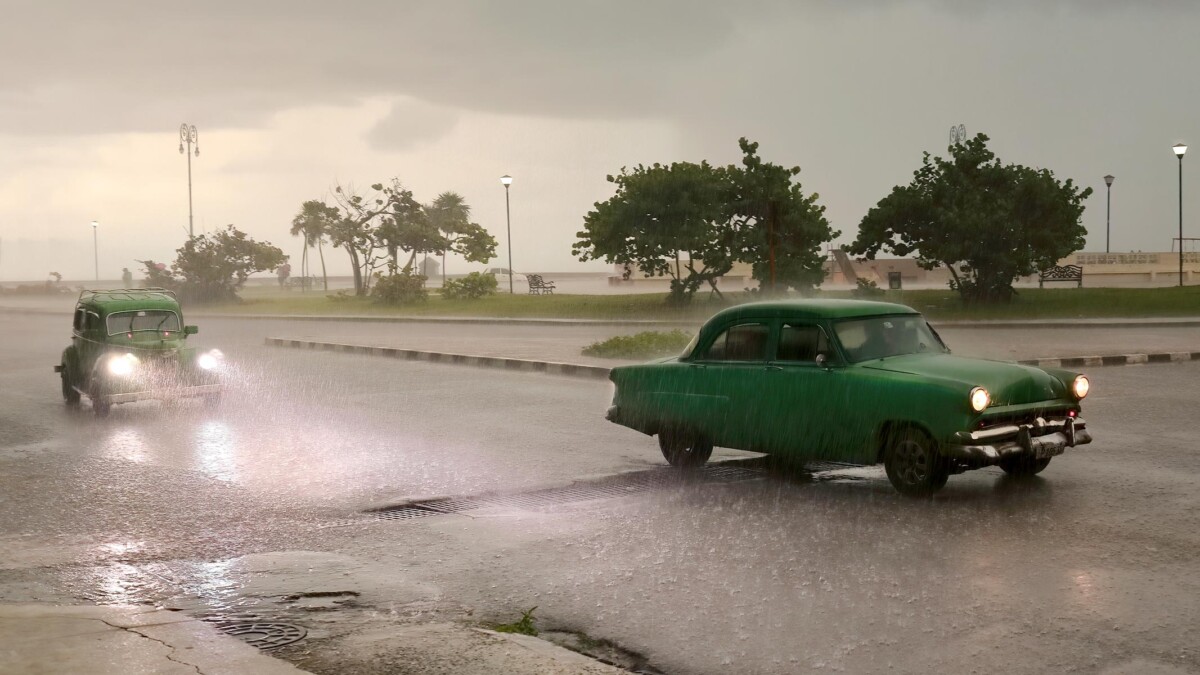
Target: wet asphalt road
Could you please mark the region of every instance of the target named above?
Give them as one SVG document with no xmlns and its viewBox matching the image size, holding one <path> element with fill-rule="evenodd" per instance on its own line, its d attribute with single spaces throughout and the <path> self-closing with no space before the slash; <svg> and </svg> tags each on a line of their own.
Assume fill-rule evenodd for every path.
<svg viewBox="0 0 1200 675">
<path fill-rule="evenodd" d="M 239 365 L 223 408 L 147 403 L 117 407 L 106 420 L 63 408 L 51 368 L 66 340 L 66 327 L 57 316 L 0 317 L 0 601 L 146 602 L 229 616 L 242 611 L 302 623 L 311 629 L 307 648 L 280 653 L 317 672 L 373 671 L 373 662 L 349 647 L 359 632 L 393 622 L 429 620 L 507 620 L 536 604 L 542 627 L 565 627 L 615 641 L 670 673 L 779 672 L 1198 672 L 1200 663 L 1193 626 L 1200 625 L 1200 461 L 1197 451 L 1200 364 L 1097 369 L 1085 413 L 1097 442 L 1059 458 L 1037 479 L 1012 482 L 996 469 L 957 475 L 933 502 L 896 497 L 879 470 L 777 475 L 726 485 L 682 483 L 632 497 L 536 510 L 503 507 L 397 523 L 361 518 L 361 510 L 414 497 L 520 489 L 663 464 L 653 441 L 603 422 L 608 383 L 262 348 L 268 325 L 204 320 L 198 344 L 220 347 Z M 314 591 L 345 593 L 323 602 L 295 596 Z"/>
</svg>

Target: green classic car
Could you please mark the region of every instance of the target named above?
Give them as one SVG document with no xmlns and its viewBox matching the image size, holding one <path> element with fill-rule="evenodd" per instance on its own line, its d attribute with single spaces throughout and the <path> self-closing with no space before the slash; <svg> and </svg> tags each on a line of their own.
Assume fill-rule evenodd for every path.
<svg viewBox="0 0 1200 675">
<path fill-rule="evenodd" d="M 222 389 L 220 374 L 224 364 L 220 350 L 199 352 L 186 346 L 186 337 L 197 332 L 197 327 L 184 325 L 179 304 L 173 292 L 163 289 L 148 289 L 86 290 L 81 292 L 74 312 L 72 342 L 62 353 L 60 364 L 53 369 L 61 376 L 62 395 L 68 405 L 78 405 L 82 395 L 87 395 L 97 416 L 105 416 L 114 404 L 150 399 L 203 397 L 211 406 L 219 402 Z"/>
<path fill-rule="evenodd" d="M 646 364 L 613 368 L 611 376 L 616 391 L 607 419 L 657 438 L 668 463 L 682 467 L 703 465 L 715 445 L 770 454 L 801 461 L 818 460 L 870 465 L 882 462 L 892 484 L 903 494 L 930 494 L 942 488 L 951 474 L 996 464 L 1011 475 L 1036 475 L 1067 448 L 1092 442 L 1080 413 L 1080 402 L 1088 393 L 1089 379 L 1074 372 L 954 356 L 919 312 L 899 304 L 845 300 L 808 300 L 753 303 L 724 310 L 708 321 L 682 355 Z"/>
</svg>

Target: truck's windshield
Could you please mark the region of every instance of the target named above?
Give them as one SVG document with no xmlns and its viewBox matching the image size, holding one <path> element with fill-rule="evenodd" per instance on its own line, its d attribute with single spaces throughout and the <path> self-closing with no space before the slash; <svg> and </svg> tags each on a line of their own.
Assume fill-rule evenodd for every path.
<svg viewBox="0 0 1200 675">
<path fill-rule="evenodd" d="M 150 331 L 166 331 L 175 332 L 180 330 L 178 316 L 175 312 L 167 310 L 144 310 L 140 311 L 119 312 L 111 314 L 107 317 L 107 328 L 110 335 L 133 332 Z"/>
</svg>

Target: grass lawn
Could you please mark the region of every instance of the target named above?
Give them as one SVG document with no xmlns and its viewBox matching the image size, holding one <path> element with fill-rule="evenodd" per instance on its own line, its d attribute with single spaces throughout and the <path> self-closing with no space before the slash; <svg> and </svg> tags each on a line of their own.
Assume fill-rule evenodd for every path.
<svg viewBox="0 0 1200 675">
<path fill-rule="evenodd" d="M 285 292 L 274 289 L 250 289 L 243 293 L 243 303 L 206 306 L 204 311 L 255 314 L 431 316 L 669 320 L 701 321 L 725 306 L 752 299 L 744 293 L 726 294 L 726 301 L 709 301 L 707 294 L 699 294 L 691 307 L 680 309 L 666 307 L 663 294 L 607 295 L 563 295 L 535 296 L 502 294 L 476 300 L 449 301 L 433 294 L 425 304 L 392 308 L 359 298 L 331 299 L 322 292 Z M 1156 288 L 1090 288 L 1022 289 L 1011 304 L 981 307 L 963 307 L 956 294 L 948 290 L 889 291 L 878 299 L 910 305 L 934 320 L 993 319 L 1032 319 L 1168 317 L 1200 317 L 1200 286 Z M 850 292 L 820 292 L 817 297 L 851 298 Z"/>
</svg>

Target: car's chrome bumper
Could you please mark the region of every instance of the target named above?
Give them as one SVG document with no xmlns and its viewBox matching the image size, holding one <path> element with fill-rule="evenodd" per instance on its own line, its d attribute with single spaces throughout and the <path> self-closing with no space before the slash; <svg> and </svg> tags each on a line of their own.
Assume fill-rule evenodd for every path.
<svg viewBox="0 0 1200 675">
<path fill-rule="evenodd" d="M 198 397 L 222 393 L 223 385 L 219 384 L 206 384 L 180 387 L 161 388 L 130 392 L 105 394 L 101 396 L 103 402 L 113 404 L 134 402 L 144 400 L 166 400 Z"/>
<path fill-rule="evenodd" d="M 1006 457 L 1026 454 L 1038 458 L 1049 458 L 1063 453 L 1066 448 L 1087 444 L 1093 441 L 1083 419 L 1067 418 L 1047 420 L 1039 417 L 1033 423 L 1002 426 L 970 432 L 960 432 L 955 435 L 953 442 L 944 446 L 944 454 L 973 467 L 995 465 Z"/>
</svg>

